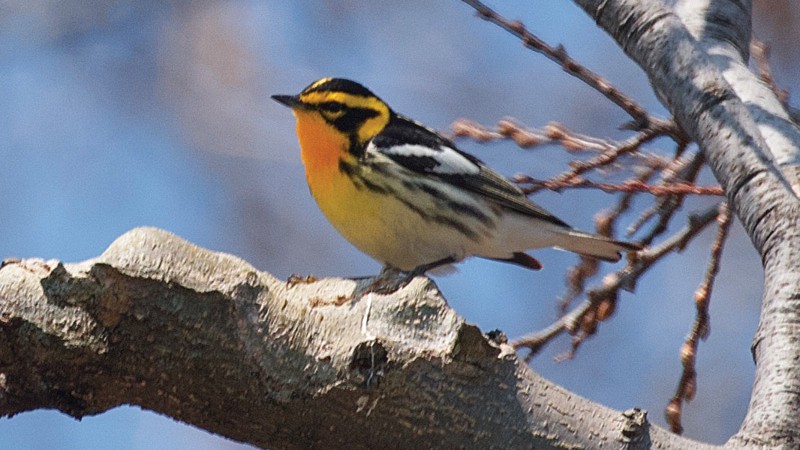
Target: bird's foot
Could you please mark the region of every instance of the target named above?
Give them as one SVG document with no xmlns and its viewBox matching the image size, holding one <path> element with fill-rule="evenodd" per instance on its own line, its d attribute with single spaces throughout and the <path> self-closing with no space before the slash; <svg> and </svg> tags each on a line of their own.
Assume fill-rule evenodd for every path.
<svg viewBox="0 0 800 450">
<path fill-rule="evenodd" d="M 370 293 L 383 294 L 391 294 L 408 285 L 419 273 L 415 270 L 408 272 L 401 271 L 397 269 L 389 267 L 385 267 L 379 275 L 367 280 L 365 285 L 357 289 L 353 296 L 357 298 Z"/>
<path fill-rule="evenodd" d="M 384 267 L 379 275 L 370 280 L 364 287 L 357 289 L 353 296 L 358 297 L 371 293 L 382 294 L 391 294 L 408 285 L 412 280 L 418 276 L 424 276 L 426 272 L 433 269 L 451 264 L 456 261 L 451 256 L 431 263 L 421 265 L 409 271 L 404 271 L 388 266 Z"/>
</svg>

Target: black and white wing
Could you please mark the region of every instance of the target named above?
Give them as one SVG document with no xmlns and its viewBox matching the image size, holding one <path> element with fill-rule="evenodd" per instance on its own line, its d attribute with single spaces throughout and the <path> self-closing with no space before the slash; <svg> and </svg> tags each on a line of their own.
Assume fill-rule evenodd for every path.
<svg viewBox="0 0 800 450">
<path fill-rule="evenodd" d="M 488 167 L 475 157 L 457 149 L 453 142 L 421 124 L 399 115 L 393 115 L 388 125 L 370 143 L 370 150 L 377 151 L 403 167 L 416 173 L 438 178 L 459 188 L 479 194 L 511 210 L 564 227 L 570 227 L 565 222 L 546 211 L 528 199 L 520 189 L 511 182 Z"/>
</svg>

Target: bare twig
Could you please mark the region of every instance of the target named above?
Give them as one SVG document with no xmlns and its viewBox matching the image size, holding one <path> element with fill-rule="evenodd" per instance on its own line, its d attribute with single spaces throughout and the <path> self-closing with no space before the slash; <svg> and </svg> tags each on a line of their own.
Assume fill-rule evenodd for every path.
<svg viewBox="0 0 800 450">
<path fill-rule="evenodd" d="M 639 150 L 641 145 L 654 139 L 664 134 L 664 129 L 648 128 L 618 145 L 607 149 L 596 156 L 586 161 L 575 161 L 571 164 L 571 169 L 551 179 L 551 182 L 558 184 L 563 183 L 568 183 L 587 171 L 601 167 L 608 166 L 617 160 L 620 156 L 633 153 Z"/>
<path fill-rule="evenodd" d="M 662 197 L 649 207 L 642 212 L 634 223 L 630 225 L 626 231 L 626 235 L 630 236 L 637 232 L 638 230 L 661 210 L 663 206 L 674 203 L 674 198 L 668 197 Z M 662 170 L 662 181 L 669 179 L 681 179 L 674 176 L 680 173 L 688 164 L 687 159 L 681 157 L 683 153 L 685 145 L 678 145 L 676 151 L 676 155 L 669 165 Z"/>
<path fill-rule="evenodd" d="M 632 129 L 643 130 L 652 126 L 661 127 L 672 122 L 656 118 L 649 114 L 632 99 L 623 93 L 602 77 L 588 69 L 570 57 L 562 46 L 552 47 L 526 29 L 525 25 L 521 22 L 508 20 L 483 3 L 477 0 L 462 0 L 467 4 L 474 8 L 480 17 L 498 26 L 517 37 L 528 48 L 540 53 L 560 65 L 565 72 L 579 79 L 603 95 L 621 108 L 633 118 L 635 125 Z"/>
<path fill-rule="evenodd" d="M 499 120 L 494 131 L 483 125 L 466 119 L 459 119 L 452 124 L 453 133 L 459 137 L 467 137 L 478 142 L 486 142 L 509 139 L 513 141 L 521 148 L 530 148 L 549 143 L 557 143 L 570 152 L 594 150 L 595 151 L 603 151 L 615 146 L 611 141 L 573 132 L 564 125 L 556 122 L 550 122 L 541 130 L 520 125 L 514 118 L 506 118 Z"/>
<path fill-rule="evenodd" d="M 705 340 L 710 332 L 709 317 L 710 298 L 714 281 L 719 269 L 722 250 L 730 228 L 731 211 L 726 201 L 719 205 L 717 220 L 719 228 L 714 242 L 711 247 L 710 258 L 704 278 L 695 293 L 696 316 L 693 326 L 680 351 L 683 370 L 675 395 L 670 401 L 665 412 L 667 420 L 673 432 L 680 434 L 683 430 L 681 419 L 682 403 L 691 401 L 695 397 L 697 383 L 696 374 L 696 357 L 699 340 Z"/>
<path fill-rule="evenodd" d="M 495 130 L 467 119 L 459 119 L 452 124 L 453 135 L 457 137 L 465 137 L 483 143 L 506 139 L 514 141 L 520 148 L 527 149 L 550 143 L 557 143 L 570 153 L 574 153 L 592 151 L 598 153 L 611 152 L 627 144 L 574 132 L 558 122 L 550 122 L 541 129 L 532 128 L 521 125 L 513 118 L 505 118 L 497 122 Z M 625 153 L 640 160 L 647 167 L 664 168 L 670 164 L 668 160 L 654 153 L 641 151 L 641 149 L 631 149 Z M 666 130 L 653 130 L 654 136 L 649 136 L 647 140 L 651 140 L 668 134 Z"/>
<path fill-rule="evenodd" d="M 569 180 L 552 179 L 548 180 L 539 180 L 524 176 L 515 176 L 514 181 L 523 184 L 531 185 L 523 189 L 526 193 L 534 192 L 544 189 L 559 191 L 566 188 L 581 188 L 598 189 L 605 192 L 646 193 L 656 196 L 685 195 L 687 194 L 713 196 L 725 195 L 720 186 L 699 186 L 691 183 L 677 182 L 661 185 L 651 185 L 635 179 L 627 180 L 620 183 L 608 183 L 596 182 L 581 178 L 576 178 Z"/>
<path fill-rule="evenodd" d="M 586 280 L 596 274 L 599 270 L 600 263 L 597 259 L 581 257 L 576 265 L 568 269 L 566 276 L 567 291 L 559 301 L 559 311 L 561 315 L 566 314 L 569 305 L 584 292 Z M 638 191 L 623 192 L 614 208 L 598 212 L 595 216 L 595 228 L 598 234 L 609 237 L 615 236 L 614 229 L 619 217 L 630 208 L 634 197 Z M 645 183 L 652 177 L 657 169 L 649 167 L 642 170 L 635 179 L 639 182 Z"/>
<path fill-rule="evenodd" d="M 683 204 L 686 195 L 676 194 L 659 198 L 649 209 L 642 213 L 634 228 L 628 230 L 628 234 L 633 234 L 638 227 L 642 225 L 651 217 L 656 214 L 659 216 L 659 220 L 650 232 L 641 239 L 642 244 L 647 245 L 666 230 L 670 220 L 673 216 Z M 698 152 L 680 169 L 673 172 L 669 172 L 663 177 L 662 184 L 668 185 L 680 182 L 692 184 L 695 181 L 704 162 L 702 152 Z"/>
<path fill-rule="evenodd" d="M 718 205 L 702 213 L 690 216 L 687 225 L 682 229 L 657 246 L 647 248 L 631 256 L 626 267 L 605 276 L 600 286 L 588 291 L 586 300 L 574 309 L 543 330 L 521 338 L 512 343 L 516 349 L 527 348 L 530 352 L 525 356 L 528 362 L 541 348 L 555 337 L 566 331 L 573 335 L 572 349 L 565 357 L 572 357 L 585 338 L 594 333 L 599 322 L 611 316 L 614 311 L 619 290 L 633 290 L 640 276 L 654 264 L 673 251 L 680 251 L 695 237 L 718 216 Z"/>
<path fill-rule="evenodd" d="M 458 119 L 451 126 L 453 133 L 456 137 L 466 137 L 478 142 L 488 142 L 507 139 L 512 139 L 520 148 L 532 148 L 541 145 L 553 142 L 554 139 L 547 134 L 547 130 L 538 130 L 517 125 L 511 118 L 503 119 L 498 122 L 496 130 L 492 130 L 476 122 L 466 119 Z"/>
</svg>

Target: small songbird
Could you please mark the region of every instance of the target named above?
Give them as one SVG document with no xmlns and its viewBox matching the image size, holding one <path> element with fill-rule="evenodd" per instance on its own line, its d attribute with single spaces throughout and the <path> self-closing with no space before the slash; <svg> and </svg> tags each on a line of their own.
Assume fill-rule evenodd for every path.
<svg viewBox="0 0 800 450">
<path fill-rule="evenodd" d="M 543 247 L 553 247 L 612 262 L 620 260 L 620 252 L 638 250 L 640 246 L 577 230 L 529 200 L 517 186 L 488 167 L 477 158 L 458 149 L 451 140 L 415 121 L 396 113 L 383 101 L 362 85 L 346 79 L 322 78 L 295 95 L 273 95 L 273 99 L 291 108 L 297 120 L 296 128 L 310 191 L 326 217 L 339 232 L 358 249 L 382 263 L 385 269 L 418 274 L 474 256 L 510 262 L 535 270 L 541 269 L 541 262 L 524 252 Z"/>
</svg>

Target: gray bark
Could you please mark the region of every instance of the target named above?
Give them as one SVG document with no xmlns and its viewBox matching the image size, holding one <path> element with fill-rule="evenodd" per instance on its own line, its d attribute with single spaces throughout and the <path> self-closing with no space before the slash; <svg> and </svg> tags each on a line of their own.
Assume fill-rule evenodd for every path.
<svg viewBox="0 0 800 450">
<path fill-rule="evenodd" d="M 763 89 L 749 89 L 757 82 L 734 67 L 742 65 L 747 54 L 745 41 L 749 38 L 750 1 L 716 1 L 684 2 L 679 9 L 681 18 L 657 0 L 576 0 L 646 73 L 659 96 L 688 134 L 697 141 L 735 211 L 761 256 L 765 272 L 763 303 L 760 321 L 752 349 L 756 365 L 756 378 L 747 416 L 740 430 L 729 442 L 729 446 L 761 446 L 773 448 L 796 448 L 800 439 L 800 320 L 800 204 L 796 195 L 799 182 L 796 169 L 800 133 L 777 108 L 771 93 Z M 690 23 L 691 31 L 683 24 L 682 16 Z M 771 128 L 778 122 L 782 127 Z"/>
<path fill-rule="evenodd" d="M 99 413 L 122 404 L 136 404 L 233 439 L 264 447 L 286 449 L 323 448 L 371 449 L 382 448 L 651 448 L 706 448 L 647 423 L 641 412 L 620 413 L 584 399 L 539 377 L 504 344 L 495 344 L 450 310 L 433 283 L 422 277 L 390 296 L 372 294 L 348 300 L 357 282 L 333 279 L 290 285 L 258 270 L 236 257 L 204 250 L 162 230 L 141 227 L 122 236 L 97 258 L 76 265 L 42 260 L 6 261 L 0 273 L 0 416 L 41 408 L 54 408 L 75 417 Z"/>
</svg>

